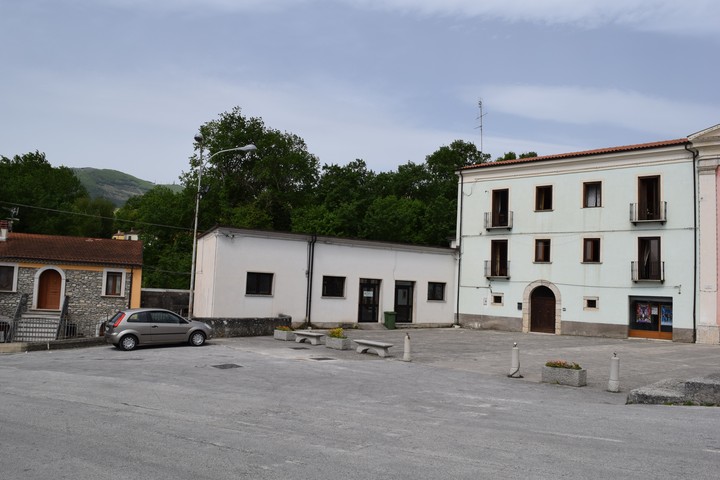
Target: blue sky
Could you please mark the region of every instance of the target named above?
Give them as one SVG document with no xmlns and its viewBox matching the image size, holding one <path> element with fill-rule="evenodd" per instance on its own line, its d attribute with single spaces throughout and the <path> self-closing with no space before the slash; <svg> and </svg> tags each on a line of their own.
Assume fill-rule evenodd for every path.
<svg viewBox="0 0 720 480">
<path fill-rule="evenodd" d="M 460 138 L 480 145 L 478 100 L 483 100 L 483 150 L 496 157 L 507 151 L 535 151 L 542 155 L 679 138 L 720 123 L 720 2 L 714 0 L 258 0 L 0 0 L 0 155 L 9 156 L 39 150 L 56 166 L 113 168 L 156 183 L 176 183 L 193 152 L 193 137 L 200 125 L 239 105 L 244 114 L 263 118 L 267 126 L 301 136 L 322 164 L 344 164 L 361 157 L 374 171 L 387 171 L 409 161 L 418 163 L 441 146 Z"/>
</svg>

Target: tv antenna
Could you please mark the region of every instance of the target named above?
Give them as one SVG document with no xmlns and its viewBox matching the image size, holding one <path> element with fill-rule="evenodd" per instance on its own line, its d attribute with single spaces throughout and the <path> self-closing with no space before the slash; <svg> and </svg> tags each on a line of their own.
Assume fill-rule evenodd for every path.
<svg viewBox="0 0 720 480">
<path fill-rule="evenodd" d="M 483 141 L 483 117 L 488 114 L 487 113 L 483 113 L 483 104 L 482 99 L 479 99 L 478 102 L 479 114 L 477 118 L 478 121 L 479 119 L 479 126 L 475 128 L 479 128 L 480 134 L 480 152 L 484 154 Z"/>
</svg>

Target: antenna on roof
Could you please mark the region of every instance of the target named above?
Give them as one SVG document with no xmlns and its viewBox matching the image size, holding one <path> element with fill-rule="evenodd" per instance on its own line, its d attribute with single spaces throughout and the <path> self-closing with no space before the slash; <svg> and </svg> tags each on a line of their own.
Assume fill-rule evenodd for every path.
<svg viewBox="0 0 720 480">
<path fill-rule="evenodd" d="M 479 120 L 479 126 L 475 128 L 479 128 L 480 134 L 480 152 L 484 154 L 483 141 L 483 117 L 488 114 L 484 113 L 483 112 L 483 105 L 482 99 L 478 100 L 479 115 L 476 120 Z"/>
</svg>

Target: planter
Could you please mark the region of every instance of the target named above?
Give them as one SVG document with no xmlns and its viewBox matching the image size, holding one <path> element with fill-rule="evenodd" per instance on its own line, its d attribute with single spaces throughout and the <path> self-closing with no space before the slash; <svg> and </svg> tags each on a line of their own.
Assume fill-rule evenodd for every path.
<svg viewBox="0 0 720 480">
<path fill-rule="evenodd" d="M 587 385 L 587 371 L 583 369 L 578 370 L 572 369 L 542 366 L 542 382 L 579 387 Z"/>
<path fill-rule="evenodd" d="M 278 340 L 287 341 L 294 341 L 295 339 L 295 335 L 293 331 L 278 330 L 274 330 L 274 338 Z"/>
<path fill-rule="evenodd" d="M 327 347 L 339 350 L 347 350 L 351 348 L 351 341 L 349 338 L 345 338 L 325 337 L 325 343 Z"/>
</svg>

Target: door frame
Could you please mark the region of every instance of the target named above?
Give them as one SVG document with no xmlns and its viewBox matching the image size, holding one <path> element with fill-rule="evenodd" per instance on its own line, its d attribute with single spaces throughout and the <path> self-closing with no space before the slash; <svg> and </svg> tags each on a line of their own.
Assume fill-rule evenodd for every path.
<svg viewBox="0 0 720 480">
<path fill-rule="evenodd" d="M 36 271 L 34 276 L 33 289 L 33 295 L 32 308 L 37 310 L 40 290 L 40 280 L 43 273 L 49 270 L 53 270 L 60 274 L 61 280 L 58 310 L 62 309 L 62 303 L 65 296 L 66 286 L 66 276 L 64 270 L 56 266 L 46 266 Z"/>
<path fill-rule="evenodd" d="M 396 279 L 394 289 L 394 310 L 396 313 L 396 323 L 413 323 L 414 313 L 415 281 L 397 281 Z M 400 311 L 404 309 L 398 304 L 399 292 L 404 290 L 407 290 L 407 303 L 404 307 L 408 314 L 401 316 Z"/>
<path fill-rule="evenodd" d="M 360 323 L 379 323 L 380 298 L 381 290 L 382 280 L 378 279 L 360 278 L 359 283 L 358 313 L 357 322 Z M 372 295 L 373 301 L 368 303 L 363 303 L 363 298 L 369 298 L 365 296 L 363 287 L 373 287 L 368 289 L 368 291 L 372 290 L 373 294 Z M 363 309 L 369 307 L 370 307 L 369 312 L 370 320 L 363 321 Z"/>
<path fill-rule="evenodd" d="M 531 311 L 530 304 L 531 294 L 538 286 L 545 286 L 551 290 L 555 297 L 555 335 L 561 335 L 561 326 L 562 298 L 559 289 L 552 283 L 545 280 L 538 280 L 527 285 L 523 293 L 522 316 L 522 320 L 523 324 L 522 329 L 523 333 L 530 333 L 530 319 Z"/>
</svg>

